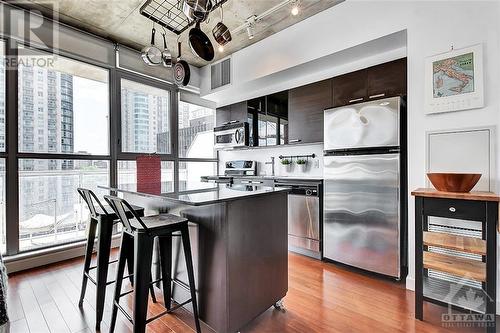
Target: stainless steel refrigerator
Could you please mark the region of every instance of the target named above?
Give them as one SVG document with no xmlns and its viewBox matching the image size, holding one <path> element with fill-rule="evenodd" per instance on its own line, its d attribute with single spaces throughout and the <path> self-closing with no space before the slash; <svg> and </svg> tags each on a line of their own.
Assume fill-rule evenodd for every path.
<svg viewBox="0 0 500 333">
<path fill-rule="evenodd" d="M 400 279 L 406 275 L 406 194 L 405 105 L 403 98 L 395 97 L 325 110 L 324 115 L 324 200 L 323 253 L 324 258 L 377 273 Z"/>
</svg>

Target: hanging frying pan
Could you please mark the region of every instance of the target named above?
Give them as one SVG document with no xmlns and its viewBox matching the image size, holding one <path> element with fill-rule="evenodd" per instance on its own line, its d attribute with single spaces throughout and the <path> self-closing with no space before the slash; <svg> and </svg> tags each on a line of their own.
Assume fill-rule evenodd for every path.
<svg viewBox="0 0 500 333">
<path fill-rule="evenodd" d="M 200 22 L 197 22 L 195 27 L 190 30 L 189 35 L 189 45 L 192 51 L 192 53 L 196 55 L 206 61 L 212 61 L 214 58 L 214 49 L 212 44 L 209 38 L 200 28 Z"/>
<path fill-rule="evenodd" d="M 190 78 L 190 70 L 189 66 L 187 62 L 181 59 L 181 42 L 178 42 L 178 57 L 177 61 L 173 67 L 173 75 L 175 83 L 180 86 L 184 86 L 188 85 Z"/>
<path fill-rule="evenodd" d="M 161 64 L 162 60 L 162 54 L 161 50 L 157 47 L 155 45 L 155 33 L 156 31 L 154 27 L 152 29 L 151 41 L 150 45 L 147 46 L 142 49 L 141 55 L 143 60 L 147 65 L 154 66 Z"/>
</svg>

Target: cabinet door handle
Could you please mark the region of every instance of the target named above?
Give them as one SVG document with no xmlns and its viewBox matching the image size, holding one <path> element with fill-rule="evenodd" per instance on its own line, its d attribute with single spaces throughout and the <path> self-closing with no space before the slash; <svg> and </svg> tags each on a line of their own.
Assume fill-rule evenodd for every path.
<svg viewBox="0 0 500 333">
<path fill-rule="evenodd" d="M 298 143 L 302 141 L 301 139 L 293 139 L 289 140 L 289 143 Z"/>
<path fill-rule="evenodd" d="M 449 211 L 454 213 L 455 211 L 456 213 L 456 208 L 454 207 L 449 207 Z"/>
<path fill-rule="evenodd" d="M 245 184 L 262 184 L 262 182 L 258 181 L 243 181 L 240 183 Z"/>
<path fill-rule="evenodd" d="M 369 99 L 372 99 L 380 97 L 384 97 L 385 95 L 385 93 L 380 93 L 382 94 L 378 94 L 369 96 Z"/>
<path fill-rule="evenodd" d="M 364 99 L 362 96 L 361 98 L 357 98 L 355 99 L 349 100 L 349 103 L 355 103 L 353 102 L 363 101 Z"/>
</svg>

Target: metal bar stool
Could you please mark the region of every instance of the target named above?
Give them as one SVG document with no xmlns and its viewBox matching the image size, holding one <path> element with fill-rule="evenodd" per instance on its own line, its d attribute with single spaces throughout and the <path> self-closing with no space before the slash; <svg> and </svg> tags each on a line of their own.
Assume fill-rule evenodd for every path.
<svg viewBox="0 0 500 333">
<path fill-rule="evenodd" d="M 170 214 L 161 214 L 142 218 L 135 213 L 129 203 L 122 199 L 112 196 L 103 197 L 113 209 L 123 224 L 121 250 L 133 246 L 135 255 L 134 276 L 134 290 L 122 293 L 121 288 L 121 282 L 125 267 L 126 253 L 120 250 L 111 321 L 110 332 L 114 332 L 116 321 L 118 308 L 132 324 L 134 333 L 144 333 L 146 329 L 146 324 L 191 302 L 193 307 L 193 313 L 197 332 L 201 333 L 198 311 L 192 259 L 187 219 Z M 167 268 L 171 267 L 171 238 L 173 232 L 180 232 L 182 240 L 186 263 L 189 283 L 189 289 L 191 298 L 173 307 L 171 305 L 171 271 Z M 166 310 L 155 316 L 147 319 L 148 295 L 147 291 L 149 286 L 162 280 L 164 302 Z M 160 259 L 162 270 L 162 276 L 159 280 L 151 282 L 151 276 L 153 245 L 157 236 L 160 246 Z M 131 293 L 134 292 L 133 311 L 133 319 L 119 303 L 121 297 Z M 125 212 L 131 211 L 134 216 L 131 220 Z"/>
<path fill-rule="evenodd" d="M 104 309 L 106 286 L 116 282 L 107 280 L 109 264 L 119 261 L 117 260 L 109 261 L 110 255 L 113 225 L 118 221 L 118 217 L 108 205 L 107 210 L 102 204 L 94 192 L 88 189 L 78 188 L 77 190 L 87 205 L 90 213 L 90 219 L 88 225 L 88 230 L 81 291 L 79 302 L 80 308 L 83 304 L 88 280 L 96 285 L 96 330 L 100 330 L 100 324 L 102 320 Z M 127 249 L 123 249 L 127 256 L 127 261 L 130 281 L 133 283 L 132 277 L 130 273 L 133 271 L 133 246 Z M 97 227 L 98 229 L 98 237 L 97 264 L 93 267 L 91 263 Z M 144 208 L 136 206 L 132 206 L 134 214 L 144 216 Z M 96 280 L 90 275 L 90 271 L 96 268 Z M 153 300 L 156 304 L 156 302 L 153 286 L 150 290 Z M 128 212 L 128 216 L 133 217 L 132 213 Z"/>
</svg>

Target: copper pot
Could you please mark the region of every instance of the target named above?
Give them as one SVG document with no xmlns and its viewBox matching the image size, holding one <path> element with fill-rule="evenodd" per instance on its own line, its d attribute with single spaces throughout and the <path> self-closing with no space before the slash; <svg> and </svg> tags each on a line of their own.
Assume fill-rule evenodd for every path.
<svg viewBox="0 0 500 333">
<path fill-rule="evenodd" d="M 231 33 L 227 26 L 223 23 L 223 9 L 221 4 L 220 9 L 220 16 L 221 14 L 220 22 L 218 22 L 216 26 L 212 29 L 212 33 L 214 38 L 219 45 L 223 46 L 232 40 L 232 39 Z"/>
<path fill-rule="evenodd" d="M 223 46 L 232 40 L 232 37 L 230 31 L 227 26 L 223 23 L 222 22 L 218 22 L 216 26 L 213 28 L 212 33 L 214 38 L 218 44 Z"/>
<path fill-rule="evenodd" d="M 467 193 L 471 191 L 477 183 L 481 177 L 481 174 L 467 173 L 427 173 L 427 177 L 428 177 L 430 181 L 438 191 L 449 192 Z"/>
</svg>

